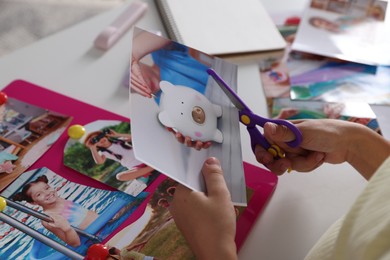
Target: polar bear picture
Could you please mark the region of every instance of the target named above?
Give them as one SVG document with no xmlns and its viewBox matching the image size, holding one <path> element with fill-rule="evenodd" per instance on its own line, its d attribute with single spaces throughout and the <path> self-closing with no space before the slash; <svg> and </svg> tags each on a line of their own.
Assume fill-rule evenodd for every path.
<svg viewBox="0 0 390 260">
<path fill-rule="evenodd" d="M 217 119 L 222 116 L 222 110 L 221 106 L 212 103 L 202 94 L 192 88 L 180 85 L 174 85 L 167 81 L 161 81 L 160 86 L 162 93 L 160 104 L 160 112 L 158 116 L 159 121 L 166 127 L 172 128 L 186 136 L 190 136 L 193 140 L 206 141 L 212 141 L 222 143 L 223 139 L 222 132 L 217 127 Z"/>
</svg>

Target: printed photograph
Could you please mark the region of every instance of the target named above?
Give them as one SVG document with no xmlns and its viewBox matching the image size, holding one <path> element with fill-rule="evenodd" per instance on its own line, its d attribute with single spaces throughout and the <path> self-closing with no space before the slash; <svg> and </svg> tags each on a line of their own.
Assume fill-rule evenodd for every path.
<svg viewBox="0 0 390 260">
<path fill-rule="evenodd" d="M 317 56 L 305 57 L 296 53 L 289 60 L 287 64 L 290 70 L 290 81 L 291 87 L 290 98 L 296 100 L 315 100 L 331 102 L 364 102 L 375 105 L 390 105 L 390 67 L 386 66 L 373 66 L 357 63 L 348 62 Z"/>
<path fill-rule="evenodd" d="M 0 191 L 9 184 L 28 168 L 46 152 L 65 130 L 71 121 L 72 117 L 64 115 L 39 107 L 26 103 L 8 96 L 7 101 L 0 106 Z"/>
<path fill-rule="evenodd" d="M 311 0 L 310 6 L 317 9 L 324 10 L 336 13 L 360 17 L 364 17 L 371 18 L 379 20 L 384 20 L 387 6 L 387 1 L 381 0 L 347 0 L 343 1 L 337 0 Z"/>
<path fill-rule="evenodd" d="M 306 10 L 301 20 L 297 35 L 292 47 L 295 50 L 341 59 L 353 62 L 361 63 L 378 66 L 383 65 L 390 65 L 390 57 L 388 49 L 390 42 L 390 28 L 388 24 L 386 15 L 387 11 L 387 1 L 375 0 L 377 1 L 326 1 L 312 0 L 311 5 Z M 370 48 L 370 52 L 365 51 Z"/>
<path fill-rule="evenodd" d="M 158 177 L 159 173 L 149 166 L 135 158 L 132 139 L 132 134 L 130 130 L 130 123 L 112 120 L 98 120 L 85 125 L 85 133 L 81 138 L 76 140 L 69 138 L 64 150 L 64 164 L 69 167 L 79 172 L 133 196 L 136 196 L 144 190 Z"/>
<path fill-rule="evenodd" d="M 200 172 L 203 160 L 211 156 L 217 157 L 221 162 L 232 197 L 232 202 L 246 205 L 245 186 L 239 131 L 238 111 L 211 76 L 207 73 L 207 69 L 211 68 L 219 74 L 227 84 L 237 91 L 237 66 L 216 57 L 211 56 L 160 36 L 140 29 L 136 27 L 133 38 L 130 74 L 131 128 L 136 158 L 173 179 L 194 190 L 204 190 L 204 182 Z"/>
<path fill-rule="evenodd" d="M 290 96 L 290 84 L 289 71 L 287 65 L 287 61 L 289 50 L 286 48 L 285 53 L 283 58 L 279 60 L 266 60 L 260 61 L 260 75 L 264 92 L 266 98 L 284 98 Z"/>
<path fill-rule="evenodd" d="M 196 259 L 175 223 L 169 210 L 177 184 L 177 182 L 170 178 L 164 178 L 158 185 L 151 196 L 148 197 L 148 202 L 145 209 L 138 219 L 131 224 L 127 226 L 110 238 L 105 244 L 109 251 L 111 259 L 121 259 L 125 260 L 138 259 L 171 260 L 192 259 Z M 272 194 L 277 182 L 277 177 L 271 173 L 255 166 L 246 164 L 246 175 L 250 181 L 249 186 L 246 187 L 246 193 L 249 201 L 253 202 L 247 207 L 235 206 L 237 221 L 237 228 L 236 243 L 239 250 L 245 239 L 251 227 Z"/>
<path fill-rule="evenodd" d="M 269 111 L 272 111 L 272 100 L 275 98 L 290 98 L 294 100 L 312 100 L 330 102 L 364 102 L 374 105 L 390 105 L 390 67 L 386 66 L 375 66 L 358 63 L 292 50 L 290 45 L 294 40 L 296 31 L 290 30 L 285 39 L 288 43 L 284 56 L 281 60 L 264 60 L 260 62 L 260 75 L 264 91 L 269 107 Z"/>
<path fill-rule="evenodd" d="M 322 118 L 338 119 L 362 124 L 381 134 L 380 128 L 374 112 L 368 104 L 363 102 L 354 102 L 338 103 L 315 101 L 293 101 L 288 98 L 285 99 L 281 98 L 279 99 L 275 99 L 273 103 L 272 117 L 274 118 L 291 120 L 298 119 L 324 119 Z"/>
<path fill-rule="evenodd" d="M 119 232 L 105 244 L 109 250 L 111 257 L 118 259 L 145 259 L 145 257 L 151 257 L 147 259 L 178 259 L 196 259 L 186 241 L 178 229 L 169 211 L 169 206 L 172 201 L 177 182 L 169 178 L 161 182 L 152 195 L 142 216 L 136 221 Z"/>
<path fill-rule="evenodd" d="M 64 250 L 71 250 L 80 254 L 85 255 L 89 246 L 95 243 L 100 243 L 117 229 L 139 206 L 145 199 L 148 193 L 142 193 L 136 198 L 120 191 L 109 191 L 85 186 L 69 181 L 46 168 L 41 168 L 24 173 L 2 192 L 1 196 L 20 205 L 17 209 L 7 205 L 2 213 L 44 235 L 44 240 L 55 241 L 63 245 Z M 46 245 L 45 241 L 34 239 L 22 228 L 18 229 L 3 222 L 0 226 L 0 255 L 5 259 L 70 259 L 61 252 Z M 36 212 L 32 215 L 31 211 Z"/>
</svg>

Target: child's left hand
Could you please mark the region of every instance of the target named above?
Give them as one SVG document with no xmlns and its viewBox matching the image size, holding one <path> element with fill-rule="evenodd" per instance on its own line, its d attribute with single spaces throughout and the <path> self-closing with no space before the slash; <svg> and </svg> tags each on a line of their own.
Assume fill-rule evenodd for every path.
<svg viewBox="0 0 390 260">
<path fill-rule="evenodd" d="M 179 132 L 177 132 L 173 129 L 168 127 L 166 129 L 170 132 L 174 134 L 177 141 L 191 148 L 195 148 L 196 150 L 207 149 L 212 145 L 212 142 L 210 141 L 204 142 L 197 140 L 192 140 L 191 137 L 187 136 L 185 136 Z"/>
<path fill-rule="evenodd" d="M 204 177 L 207 191 L 205 193 L 193 191 L 184 186 L 179 184 L 176 188 L 173 201 L 170 208 L 169 208 L 177 226 L 186 239 L 198 259 L 236 259 L 236 246 L 234 241 L 236 228 L 236 215 L 234 207 L 231 201 L 230 194 L 223 176 L 223 172 L 219 162 L 216 158 L 208 158 L 204 164 L 202 169 L 202 173 Z"/>
</svg>

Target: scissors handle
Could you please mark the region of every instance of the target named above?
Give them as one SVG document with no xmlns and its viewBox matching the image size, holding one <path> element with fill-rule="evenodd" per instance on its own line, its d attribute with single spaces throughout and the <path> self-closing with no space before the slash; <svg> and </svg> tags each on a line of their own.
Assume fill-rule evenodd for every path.
<svg viewBox="0 0 390 260">
<path fill-rule="evenodd" d="M 246 125 L 251 138 L 251 142 L 252 150 L 255 151 L 255 145 L 259 144 L 269 152 L 271 148 L 277 150 L 275 157 L 282 157 L 281 154 L 280 148 L 276 148 L 272 146 L 260 132 L 257 126 L 264 127 L 265 123 L 270 122 L 280 125 L 283 125 L 290 129 L 295 135 L 295 140 L 285 143 L 291 147 L 297 147 L 302 141 L 302 135 L 298 128 L 295 125 L 288 121 L 279 119 L 272 119 L 264 118 L 253 113 L 249 110 L 242 110 L 239 112 L 240 120 L 241 122 Z"/>
<path fill-rule="evenodd" d="M 294 148 L 300 145 L 303 139 L 302 134 L 298 128 L 292 123 L 290 121 L 279 119 L 265 119 L 269 122 L 275 123 L 276 124 L 285 126 L 294 133 L 295 137 L 295 139 L 291 141 L 286 143 L 289 146 L 293 148 Z"/>
</svg>

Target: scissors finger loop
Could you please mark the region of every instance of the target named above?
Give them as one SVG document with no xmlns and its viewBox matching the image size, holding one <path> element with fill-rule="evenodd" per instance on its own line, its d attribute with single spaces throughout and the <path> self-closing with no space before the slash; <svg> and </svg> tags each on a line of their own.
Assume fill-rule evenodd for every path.
<svg viewBox="0 0 390 260">
<path fill-rule="evenodd" d="M 284 158 L 285 156 L 285 154 L 283 150 L 278 146 L 274 144 L 272 145 L 268 148 L 268 152 L 272 154 L 274 158 L 275 157 Z"/>
</svg>

